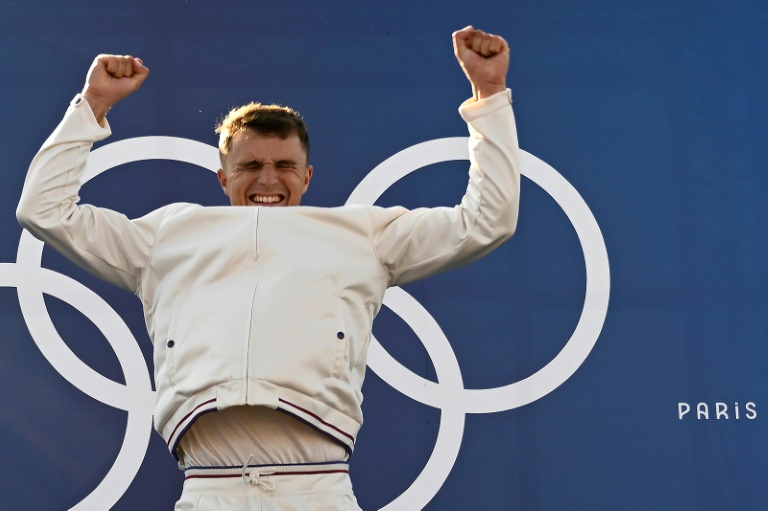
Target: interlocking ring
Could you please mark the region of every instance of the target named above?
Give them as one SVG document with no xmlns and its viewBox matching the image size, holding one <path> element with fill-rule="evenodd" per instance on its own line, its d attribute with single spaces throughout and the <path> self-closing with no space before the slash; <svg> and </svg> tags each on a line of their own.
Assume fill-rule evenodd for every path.
<svg viewBox="0 0 768 511">
<path fill-rule="evenodd" d="M 587 276 L 584 306 L 577 326 L 566 345 L 554 359 L 534 374 L 518 382 L 491 389 L 464 389 L 458 363 L 449 342 L 437 325 L 423 333 L 416 329 L 435 321 L 417 301 L 401 290 L 389 289 L 383 303 L 410 325 L 424 345 L 436 370 L 438 383 L 431 382 L 415 374 L 391 357 L 374 338 L 369 349 L 368 365 L 380 377 L 398 391 L 421 403 L 441 409 L 441 422 L 435 448 L 423 471 L 406 491 L 382 510 L 389 511 L 422 509 L 436 494 L 444 483 L 456 460 L 459 447 L 450 443 L 449 438 L 461 444 L 465 413 L 489 413 L 513 409 L 530 403 L 548 394 L 567 380 L 585 360 L 599 337 L 607 312 L 610 289 L 610 276 L 607 250 L 597 222 L 579 193 L 552 167 L 525 151 L 521 151 L 521 173 L 548 192 L 564 211 L 576 230 L 584 255 Z M 392 156 L 374 168 L 352 192 L 346 204 L 372 204 L 392 185 L 412 172 L 431 164 L 467 159 L 467 137 L 455 137 L 428 141 L 408 148 Z M 446 383 L 443 377 L 445 373 L 453 375 Z"/>
</svg>

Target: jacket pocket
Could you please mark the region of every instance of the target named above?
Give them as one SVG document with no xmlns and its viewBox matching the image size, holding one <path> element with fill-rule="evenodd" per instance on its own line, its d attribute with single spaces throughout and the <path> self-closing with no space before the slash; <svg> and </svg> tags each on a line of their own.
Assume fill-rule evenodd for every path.
<svg viewBox="0 0 768 511">
<path fill-rule="evenodd" d="M 348 348 L 350 340 L 349 337 L 351 333 L 346 327 L 344 319 L 343 310 L 340 298 L 334 293 L 333 298 L 336 308 L 337 326 L 337 331 L 332 334 L 335 336 L 335 352 L 331 375 L 332 378 L 338 378 L 346 373 L 348 369 Z"/>
<path fill-rule="evenodd" d="M 173 313 L 169 327 L 165 347 L 165 362 L 167 378 L 170 386 L 174 386 L 176 383 L 176 378 L 178 358 L 178 353 L 177 326 L 181 310 L 182 309 L 176 309 Z"/>
</svg>

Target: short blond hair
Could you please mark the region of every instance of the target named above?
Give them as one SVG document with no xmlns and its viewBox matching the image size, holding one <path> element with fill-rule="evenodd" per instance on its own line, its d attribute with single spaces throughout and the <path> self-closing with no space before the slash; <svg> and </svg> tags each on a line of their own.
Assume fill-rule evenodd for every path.
<svg viewBox="0 0 768 511">
<path fill-rule="evenodd" d="M 275 104 L 265 105 L 254 101 L 249 104 L 233 108 L 215 128 L 216 133 L 220 134 L 218 146 L 220 159 L 223 167 L 226 155 L 230 152 L 233 138 L 237 135 L 249 129 L 264 135 L 277 136 L 284 139 L 293 134 L 297 135 L 304 150 L 308 161 L 310 148 L 309 139 L 305 122 L 299 113 L 291 108 Z"/>
</svg>

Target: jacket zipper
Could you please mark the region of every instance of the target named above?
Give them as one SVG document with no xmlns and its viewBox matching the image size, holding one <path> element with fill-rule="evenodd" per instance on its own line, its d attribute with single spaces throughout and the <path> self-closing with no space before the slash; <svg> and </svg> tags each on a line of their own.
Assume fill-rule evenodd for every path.
<svg viewBox="0 0 768 511">
<path fill-rule="evenodd" d="M 254 213 L 253 242 L 253 289 L 251 298 L 250 313 L 248 320 L 247 338 L 245 343 L 245 361 L 244 388 L 244 401 L 247 405 L 249 398 L 249 384 L 251 360 L 251 343 L 254 330 L 253 319 L 254 321 L 254 308 L 256 301 L 256 295 L 258 288 L 258 230 L 259 212 L 260 208 L 256 207 Z"/>
</svg>

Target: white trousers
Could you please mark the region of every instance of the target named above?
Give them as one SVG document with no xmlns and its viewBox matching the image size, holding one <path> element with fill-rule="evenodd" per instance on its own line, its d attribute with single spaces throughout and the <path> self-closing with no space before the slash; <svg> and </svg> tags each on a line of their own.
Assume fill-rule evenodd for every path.
<svg viewBox="0 0 768 511">
<path fill-rule="evenodd" d="M 187 469 L 182 495 L 175 507 L 174 511 L 361 511 L 354 497 L 346 463 L 326 463 L 322 464 L 305 464 L 211 468 L 199 467 Z"/>
</svg>

